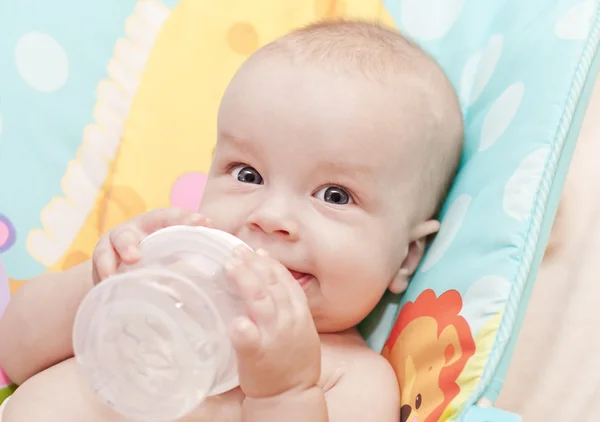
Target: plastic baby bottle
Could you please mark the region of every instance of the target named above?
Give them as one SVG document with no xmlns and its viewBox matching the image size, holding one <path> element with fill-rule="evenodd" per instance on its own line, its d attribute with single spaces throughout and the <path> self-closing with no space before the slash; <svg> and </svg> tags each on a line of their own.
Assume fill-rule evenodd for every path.
<svg viewBox="0 0 600 422">
<path fill-rule="evenodd" d="M 134 265 L 121 266 L 117 274 L 101 282 L 90 291 L 81 304 L 75 319 L 73 338 L 76 359 L 96 394 L 113 409 L 127 418 L 147 422 L 171 421 L 186 415 L 208 397 L 228 391 L 238 385 L 235 355 L 228 334 L 228 327 L 234 318 L 244 314 L 244 306 L 234 286 L 224 274 L 224 264 L 230 259 L 233 247 L 244 244 L 234 236 L 217 230 L 200 227 L 177 226 L 163 229 L 149 236 L 140 244 L 141 260 Z"/>
</svg>

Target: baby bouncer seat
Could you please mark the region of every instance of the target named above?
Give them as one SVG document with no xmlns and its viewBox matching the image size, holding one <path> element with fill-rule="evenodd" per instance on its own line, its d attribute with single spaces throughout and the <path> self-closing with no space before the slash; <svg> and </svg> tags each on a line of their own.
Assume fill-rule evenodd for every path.
<svg viewBox="0 0 600 422">
<path fill-rule="evenodd" d="M 194 209 L 199 204 L 214 145 L 217 106 L 224 88 L 243 60 L 259 47 L 297 27 L 320 19 L 363 18 L 396 27 L 420 44 L 440 62 L 458 91 L 466 121 L 465 147 L 459 173 L 441 213 L 442 226 L 407 291 L 400 297 L 387 295 L 360 328 L 370 347 L 385 354 L 397 373 L 402 402 L 402 421 L 518 421 L 519 417 L 492 407 L 500 391 L 555 213 L 566 172 L 598 68 L 597 51 L 600 31 L 599 0 L 272 0 L 105 0 L 101 2 L 21 0 L 0 5 L 0 312 L 23 282 L 43 272 L 63 270 L 89 258 L 99 237 L 110 227 L 155 207 L 178 206 Z M 15 390 L 0 370 L 0 402 Z"/>
</svg>

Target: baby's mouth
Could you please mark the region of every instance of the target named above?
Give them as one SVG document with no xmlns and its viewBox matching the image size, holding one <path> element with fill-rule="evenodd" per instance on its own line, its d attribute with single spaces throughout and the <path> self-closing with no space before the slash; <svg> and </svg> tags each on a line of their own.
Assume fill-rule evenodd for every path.
<svg viewBox="0 0 600 422">
<path fill-rule="evenodd" d="M 305 273 L 299 272 L 294 270 L 288 269 L 288 270 L 292 276 L 296 279 L 301 286 L 305 285 L 312 279 L 312 275 Z"/>
</svg>

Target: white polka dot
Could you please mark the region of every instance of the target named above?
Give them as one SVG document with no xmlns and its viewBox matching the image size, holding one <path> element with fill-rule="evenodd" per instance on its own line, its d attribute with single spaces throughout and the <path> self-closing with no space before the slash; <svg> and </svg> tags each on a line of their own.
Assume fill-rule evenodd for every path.
<svg viewBox="0 0 600 422">
<path fill-rule="evenodd" d="M 470 60 L 463 71 L 463 77 L 466 72 L 472 70 L 467 68 L 469 65 L 473 66 L 471 61 L 477 60 L 476 73 L 474 79 L 469 104 L 473 104 L 479 97 L 491 78 L 502 53 L 503 45 L 503 37 L 500 35 L 496 35 L 491 38 L 483 52 L 484 53 L 476 53 Z M 477 59 L 479 55 L 480 60 Z"/>
<path fill-rule="evenodd" d="M 442 222 L 440 230 L 429 250 L 421 268 L 423 272 L 430 270 L 443 256 L 461 227 L 471 201 L 471 197 L 465 194 L 458 197 L 450 206 Z"/>
<path fill-rule="evenodd" d="M 532 212 L 533 202 L 537 194 L 544 170 L 548 159 L 549 149 L 545 147 L 534 151 L 524 158 L 513 175 L 508 181 L 504 188 L 503 207 L 504 211 L 511 217 L 519 221 L 524 221 Z"/>
<path fill-rule="evenodd" d="M 584 40 L 588 37 L 593 21 L 597 2 L 594 0 L 585 0 L 578 3 L 567 12 L 557 23 L 555 27 L 555 33 L 560 38 L 571 40 Z"/>
<path fill-rule="evenodd" d="M 467 292 L 463 296 L 463 307 L 460 313 L 467 321 L 474 336 L 476 335 L 489 319 L 493 317 L 505 307 L 511 289 L 511 285 L 505 278 L 497 276 L 491 275 L 482 278 L 473 283 Z"/>
<path fill-rule="evenodd" d="M 470 105 L 472 96 L 472 92 L 476 78 L 479 64 L 482 57 L 482 52 L 476 53 L 468 60 L 463 69 L 460 82 L 459 92 L 461 100 L 461 104 L 466 105 Z"/>
<path fill-rule="evenodd" d="M 524 93 L 524 85 L 521 83 L 515 83 L 506 89 L 491 106 L 482 124 L 479 151 L 484 151 L 493 145 L 505 131 L 508 127 L 516 114 L 522 100 Z"/>
<path fill-rule="evenodd" d="M 400 7 L 400 16 L 402 29 L 410 35 L 423 41 L 440 39 L 444 37 L 458 19 L 464 5 L 464 0 L 403 0 Z"/>
<path fill-rule="evenodd" d="M 15 60 L 18 71 L 21 77 L 33 88 L 42 92 L 52 92 L 61 88 L 65 83 L 69 74 L 69 65 L 66 53 L 60 44 L 53 38 L 47 34 L 39 32 L 30 32 L 21 37 L 17 43 L 15 49 Z"/>
</svg>

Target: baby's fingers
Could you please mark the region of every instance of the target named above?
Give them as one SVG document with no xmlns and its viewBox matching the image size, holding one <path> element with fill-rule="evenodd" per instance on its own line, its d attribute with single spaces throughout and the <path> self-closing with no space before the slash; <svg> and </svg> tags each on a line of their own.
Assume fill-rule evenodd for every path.
<svg viewBox="0 0 600 422">
<path fill-rule="evenodd" d="M 93 260 L 93 280 L 95 284 L 114 274 L 119 264 L 120 263 L 116 252 L 113 248 L 108 237 L 109 236 L 104 236 L 99 242 L 93 253 L 92 262 Z"/>
<path fill-rule="evenodd" d="M 295 317 L 302 316 L 308 312 L 308 308 L 306 296 L 301 286 L 290 274 L 289 270 L 280 264 L 276 263 L 273 267 L 274 278 L 277 282 L 272 288 L 273 296 L 277 298 L 276 302 L 280 308 L 284 308 L 287 312 Z"/>
<path fill-rule="evenodd" d="M 266 280 L 267 286 L 273 301 L 276 307 L 280 318 L 289 319 L 292 302 L 292 291 L 289 286 L 298 284 L 293 278 L 288 270 L 280 263 L 269 257 L 266 251 L 259 249 L 256 253 L 258 259 L 262 266 L 269 268 L 269 276 Z M 303 295 L 302 289 L 301 294 Z"/>
<path fill-rule="evenodd" d="M 128 264 L 132 264 L 138 261 L 141 257 L 139 249 L 139 244 L 145 237 L 143 233 L 131 225 L 124 225 L 116 228 L 108 236 L 112 247 L 116 252 L 121 261 Z"/>
<path fill-rule="evenodd" d="M 260 326 L 267 324 L 272 323 L 275 316 L 276 309 L 268 288 L 268 280 L 270 276 L 269 268 L 255 264 L 256 258 L 248 256 L 255 253 L 248 251 L 237 250 L 235 254 L 236 258 L 227 264 L 227 269 L 228 275 L 236 284 L 239 290 L 240 294 L 246 305 L 248 314 L 253 321 Z"/>
</svg>

